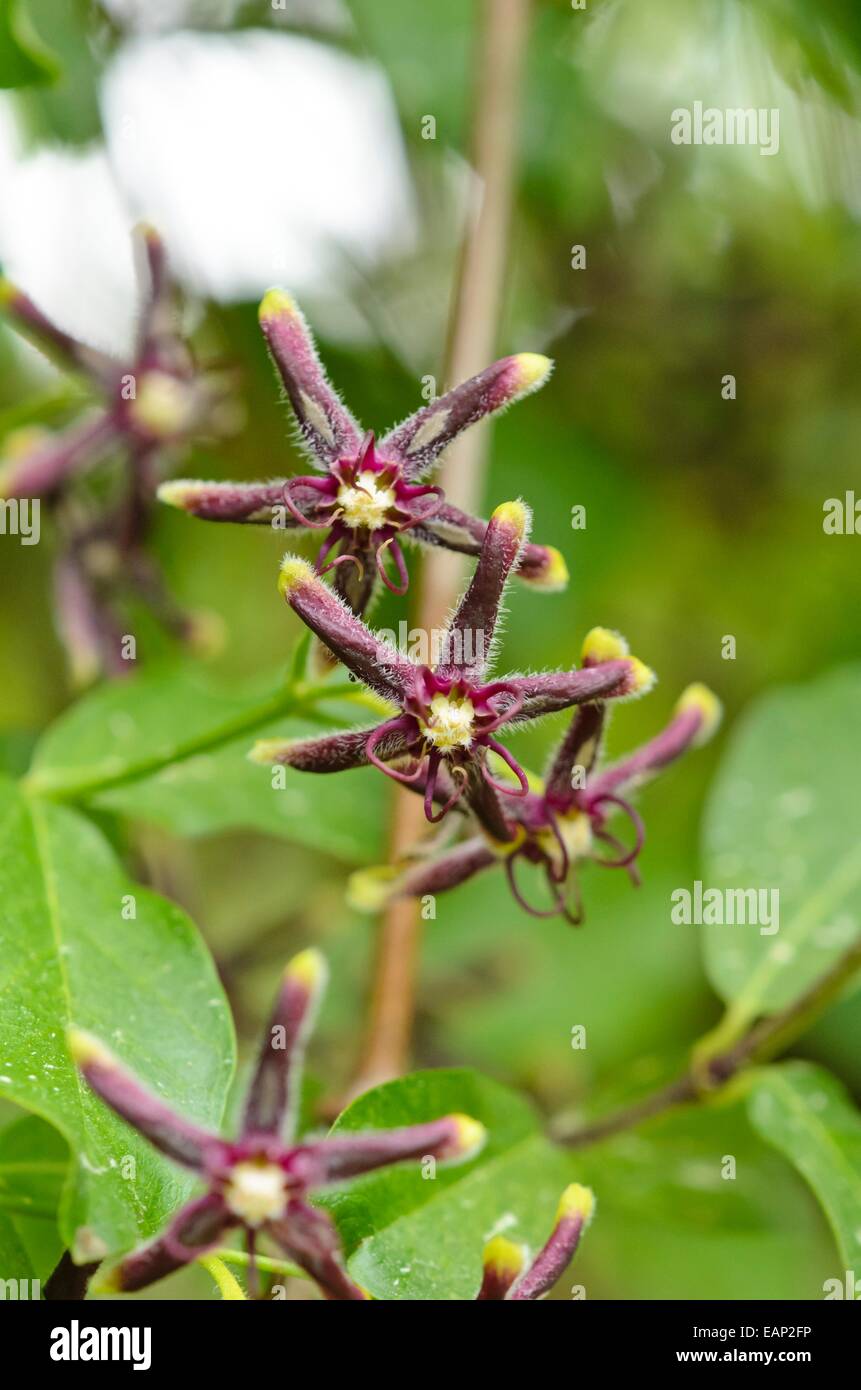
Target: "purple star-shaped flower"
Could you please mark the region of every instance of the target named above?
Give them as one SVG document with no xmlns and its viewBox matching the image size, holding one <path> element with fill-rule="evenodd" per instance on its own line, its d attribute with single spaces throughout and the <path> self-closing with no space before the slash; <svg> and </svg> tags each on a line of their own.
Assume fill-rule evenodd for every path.
<svg viewBox="0 0 861 1390">
<path fill-rule="evenodd" d="M 145 548 L 161 457 L 187 445 L 194 437 L 221 434 L 233 429 L 228 378 L 223 372 L 201 372 L 176 327 L 174 297 L 163 245 L 153 228 L 139 227 L 134 237 L 144 291 L 136 347 L 126 362 L 80 342 L 53 324 L 24 292 L 0 278 L 0 306 L 21 331 L 70 370 L 87 378 L 101 402 L 60 432 L 27 426 L 7 436 L 0 460 L 0 498 L 43 499 L 51 509 L 59 537 L 54 586 L 58 624 L 76 684 L 84 684 L 103 671 L 122 676 L 131 668 L 120 652 L 124 630 L 117 610 L 116 595 L 125 590 L 144 602 L 168 630 L 184 641 L 207 636 L 200 622 L 177 608 Z M 102 491 L 85 487 L 91 469 L 120 454 L 125 470 Z"/>
<path fill-rule="evenodd" d="M 449 1115 L 427 1123 L 347 1137 L 291 1142 L 305 1041 L 326 981 L 326 964 L 316 950 L 303 951 L 286 968 L 250 1086 L 238 1138 L 232 1141 L 207 1132 L 174 1112 L 127 1074 L 100 1041 L 79 1030 L 70 1030 L 71 1055 L 91 1088 L 118 1114 L 170 1158 L 197 1173 L 207 1184 L 207 1192 L 184 1205 L 161 1238 L 128 1256 L 110 1272 L 105 1288 L 128 1292 L 139 1290 L 206 1253 L 236 1228 L 244 1230 L 252 1258 L 259 1235 L 265 1234 L 315 1281 L 330 1300 L 362 1300 L 369 1296 L 346 1275 L 337 1230 L 327 1214 L 307 1201 L 311 1192 L 386 1165 L 425 1158 L 460 1161 L 473 1157 L 484 1143 L 485 1130 L 478 1122 L 462 1115 Z"/>
<path fill-rule="evenodd" d="M 206 520 L 261 523 L 327 533 L 317 558 L 318 572 L 337 548 L 335 587 L 357 615 L 365 612 L 378 580 L 398 595 L 407 592 L 408 573 L 400 542 L 405 539 L 477 555 L 487 524 L 447 503 L 439 487 L 424 482 L 447 445 L 471 425 L 541 387 L 551 374 L 552 361 L 538 354 L 526 353 L 504 358 L 416 412 L 377 442 L 373 432 L 364 432 L 328 382 L 307 323 L 291 296 L 280 290 L 270 290 L 260 305 L 261 327 L 298 424 L 301 442 L 319 474 L 248 484 L 179 480 L 163 484 L 160 499 Z M 561 554 L 551 547 L 529 545 L 520 557 L 520 577 L 546 590 L 564 587 L 568 575 Z"/>
<path fill-rule="evenodd" d="M 581 704 L 550 763 L 544 780 L 529 777 L 529 790 L 521 800 L 506 802 L 506 812 L 515 830 L 507 843 L 479 834 L 400 872 L 396 868 L 364 870 L 354 874 L 350 893 L 356 904 L 376 908 L 391 898 L 418 897 L 447 891 L 494 865 L 503 864 L 514 898 L 529 914 L 540 917 L 562 915 L 577 925 L 583 918 L 576 869 L 578 862 L 589 858 L 605 867 L 625 868 L 637 884 L 635 863 L 646 837 L 642 819 L 626 794 L 689 749 L 707 741 L 720 723 L 720 701 L 703 685 L 693 684 L 680 697 L 673 718 L 660 734 L 619 762 L 602 770 L 598 766 L 607 705 L 600 699 Z M 584 668 L 593 670 L 607 660 L 619 660 L 628 648 L 618 634 L 595 628 L 584 644 Z M 523 859 L 544 869 L 552 903 L 548 909 L 535 908 L 525 899 L 517 879 L 516 866 Z M 626 816 L 634 829 L 633 844 L 626 848 L 608 825 L 616 813 Z M 597 844 L 609 846 L 609 853 L 598 853 Z"/>
<path fill-rule="evenodd" d="M 488 523 L 475 573 L 440 641 L 440 660 L 431 666 L 414 661 L 373 633 L 319 577 L 307 562 L 289 554 L 282 564 L 279 586 L 287 602 L 346 668 L 395 708 L 393 715 L 375 727 L 301 740 L 266 740 L 257 744 L 250 755 L 256 762 L 284 764 L 306 772 L 329 773 L 371 764 L 396 780 L 414 788 L 421 782 L 427 819 L 436 823 L 463 798 L 493 839 L 508 843 L 517 832 L 505 806 L 529 793 L 527 776 L 497 735 L 502 728 L 595 699 L 619 698 L 646 690 L 653 677 L 643 664 L 628 654 L 575 671 L 486 679 L 507 578 L 517 569 L 527 536 L 530 514 L 523 502 L 509 502 L 497 507 Z M 512 772 L 515 782 L 494 776 L 488 754 L 495 754 Z"/>
<path fill-rule="evenodd" d="M 187 343 L 177 334 L 173 293 L 163 243 L 152 227 L 140 226 L 134 233 L 140 273 L 145 286 L 135 349 L 130 360 L 121 361 L 72 337 L 54 324 L 25 293 L 5 279 L 0 279 L 0 306 L 17 326 L 69 369 L 85 375 L 102 399 L 103 406 L 60 434 L 22 432 L 0 470 L 0 496 L 50 498 L 70 476 L 86 470 L 117 447 L 128 453 L 141 482 L 156 484 L 148 470 L 155 453 L 184 444 L 197 435 L 219 433 L 219 414 L 228 402 L 224 374 L 199 372 Z"/>
</svg>

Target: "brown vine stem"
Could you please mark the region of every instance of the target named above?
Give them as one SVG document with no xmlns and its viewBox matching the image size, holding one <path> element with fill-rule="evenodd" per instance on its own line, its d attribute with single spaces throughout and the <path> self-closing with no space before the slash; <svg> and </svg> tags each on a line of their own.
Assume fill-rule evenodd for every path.
<svg viewBox="0 0 861 1390">
<path fill-rule="evenodd" d="M 632 1104 L 581 1128 L 565 1131 L 558 1125 L 551 1128 L 552 1137 L 559 1143 L 571 1147 L 585 1147 L 637 1126 L 644 1121 L 678 1106 L 707 1099 L 725 1087 L 749 1066 L 767 1061 L 784 1050 L 805 1031 L 861 969 L 861 942 L 860 938 L 806 991 L 782 1010 L 759 1021 L 728 1049 L 712 1054 L 698 1046 L 694 1048 L 690 1068 L 668 1085 Z"/>
<path fill-rule="evenodd" d="M 473 109 L 472 153 L 477 185 L 475 206 L 471 208 L 452 308 L 444 374 L 446 384 L 454 385 L 479 371 L 492 360 L 496 344 L 504 282 L 515 171 L 520 91 L 528 34 L 530 0 L 480 0 L 476 40 L 477 65 Z M 367 1032 L 353 1094 L 403 1073 L 408 1064 L 412 1037 L 421 928 L 418 906 L 410 901 L 393 903 L 382 917 L 378 932 Z M 474 512 L 480 503 L 487 442 L 487 425 L 476 425 L 450 447 L 438 480 L 452 504 Z M 442 625 L 463 581 L 459 557 L 439 549 L 427 559 L 418 592 L 414 625 L 427 632 Z M 400 789 L 394 793 L 389 848 L 391 863 L 413 847 L 426 831 L 420 798 Z"/>
</svg>

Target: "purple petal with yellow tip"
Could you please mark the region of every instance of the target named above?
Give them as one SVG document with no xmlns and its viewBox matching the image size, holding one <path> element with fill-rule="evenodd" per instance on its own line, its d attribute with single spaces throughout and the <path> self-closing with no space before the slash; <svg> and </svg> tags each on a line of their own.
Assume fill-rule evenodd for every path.
<svg viewBox="0 0 861 1390">
<path fill-rule="evenodd" d="M 443 500 L 432 517 L 413 526 L 410 533 L 412 539 L 426 545 L 444 548 L 467 555 L 479 555 L 488 524 L 486 520 L 474 517 L 451 504 Z M 564 558 L 556 548 L 526 541 L 521 550 L 516 572 L 518 578 L 536 588 L 549 592 L 561 591 L 567 585 L 569 576 Z"/>
<path fill-rule="evenodd" d="M 480 679 L 488 665 L 503 595 L 510 575 L 515 567 L 529 529 L 532 514 L 521 501 L 503 503 L 495 509 L 487 528 L 478 562 L 469 585 L 447 628 L 445 643 L 446 655 L 436 674 L 445 679 L 466 678 L 470 680 Z M 458 660 L 456 654 L 458 650 L 471 653 L 469 657 Z"/>
<path fill-rule="evenodd" d="M 597 699 L 623 698 L 638 693 L 642 677 L 633 657 L 604 663 L 570 672 L 555 672 L 507 678 L 506 682 L 523 700 L 522 717 L 536 717 L 568 708 L 573 705 Z"/>
<path fill-rule="evenodd" d="M 282 564 L 279 579 L 279 590 L 292 608 L 343 664 L 370 688 L 386 699 L 400 701 L 414 686 L 416 668 L 392 646 L 375 635 L 323 582 L 308 563 L 288 554 Z"/>
<path fill-rule="evenodd" d="M 396 1162 L 434 1158 L 440 1161 L 465 1161 L 479 1152 L 485 1140 L 486 1132 L 480 1123 L 465 1115 L 449 1115 L 438 1120 L 394 1130 L 385 1130 L 348 1137 L 333 1136 L 319 1142 L 302 1145 L 301 1158 L 304 1173 L 307 1163 L 308 1185 L 331 1184 Z"/>
<path fill-rule="evenodd" d="M 21 437 L 21 444 L 0 460 L 0 497 L 44 497 L 55 491 L 71 473 L 98 461 L 117 437 L 115 427 L 109 415 L 101 412 L 57 434 L 39 431 L 31 436 L 32 444 L 24 448 L 27 436 Z"/>
<path fill-rule="evenodd" d="M 140 1085 L 97 1039 L 77 1028 L 69 1031 L 69 1049 L 74 1062 L 92 1090 L 124 1120 L 142 1133 L 152 1144 L 174 1160 L 196 1171 L 202 1171 L 212 1150 L 220 1147 L 222 1141 L 181 1117 Z"/>
<path fill-rule="evenodd" d="M 678 703 L 675 716 L 663 731 L 626 758 L 606 769 L 588 782 L 585 794 L 581 794 L 580 799 L 590 803 L 641 781 L 679 757 L 689 748 L 707 740 L 717 727 L 720 719 L 720 702 L 705 686 L 696 685 L 688 688 Z"/>
<path fill-rule="evenodd" d="M 157 492 L 159 501 L 204 520 L 210 521 L 263 524 L 272 525 L 273 517 L 277 515 L 279 529 L 293 529 L 300 524 L 284 505 L 284 480 L 251 484 L 178 479 L 162 483 Z M 307 505 L 312 508 L 318 503 L 318 498 L 308 492 Z"/>
<path fill-rule="evenodd" d="M 477 1296 L 477 1301 L 501 1301 L 505 1299 L 510 1289 L 523 1270 L 526 1258 L 526 1249 L 502 1236 L 496 1236 L 485 1246 L 483 1254 L 483 1280 Z"/>
<path fill-rule="evenodd" d="M 255 1134 L 279 1134 L 285 1129 L 290 1110 L 295 1108 L 306 1039 L 314 1021 L 315 1013 L 327 981 L 327 966 L 319 952 L 309 949 L 294 957 L 286 967 L 267 1029 L 263 1036 L 256 1068 L 249 1089 L 241 1130 L 243 1137 Z"/>
<path fill-rule="evenodd" d="M 291 296 L 274 288 L 265 295 L 259 310 L 260 324 L 270 352 L 291 403 L 303 439 L 317 465 L 324 471 L 343 458 L 355 458 L 362 440 L 362 432 L 357 422 L 341 401 L 327 379 L 306 320 Z"/>
<path fill-rule="evenodd" d="M 113 382 L 119 374 L 118 364 L 107 354 L 83 344 L 53 323 L 26 293 L 0 276 L 0 312 L 6 312 L 15 322 L 17 327 L 50 355 L 57 357 L 69 365 L 95 376 L 105 384 Z"/>
<path fill-rule="evenodd" d="M 400 462 L 405 477 L 411 480 L 418 479 L 431 468 L 441 452 L 463 431 L 481 419 L 496 413 L 540 387 L 547 381 L 552 370 L 552 361 L 538 354 L 525 353 L 502 359 L 418 411 L 382 439 L 379 446 L 380 457 Z"/>
<path fill-rule="evenodd" d="M 525 1273 L 516 1283 L 507 1296 L 509 1301 L 521 1301 L 536 1300 L 549 1291 L 564 1272 L 576 1252 L 583 1231 L 593 1215 L 595 1202 L 591 1190 L 573 1183 L 563 1193 L 557 1212 L 556 1223 L 549 1239 Z"/>
</svg>

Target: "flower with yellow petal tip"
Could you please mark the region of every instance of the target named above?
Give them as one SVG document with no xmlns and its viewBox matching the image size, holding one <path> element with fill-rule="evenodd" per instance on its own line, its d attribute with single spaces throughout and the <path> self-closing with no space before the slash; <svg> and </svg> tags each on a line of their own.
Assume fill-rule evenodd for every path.
<svg viewBox="0 0 861 1390">
<path fill-rule="evenodd" d="M 6 439 L 0 459 L 0 498 L 48 499 L 58 535 L 54 590 L 57 625 L 76 685 L 101 674 L 126 675 L 132 667 L 122 644 L 129 620 L 124 615 L 126 597 L 142 602 L 170 633 L 193 646 L 200 623 L 176 607 L 145 547 L 159 477 L 166 459 L 196 440 L 231 432 L 237 422 L 230 417 L 230 381 L 223 372 L 200 370 L 179 331 L 163 244 L 152 228 L 141 226 L 133 236 L 143 291 L 135 349 L 123 361 L 84 344 L 55 325 L 27 294 L 7 280 L 0 280 L 0 311 L 60 365 L 86 379 L 97 399 L 60 430 L 21 430 Z M 84 475 L 121 457 L 122 471 L 108 470 L 101 490 L 88 485 Z"/>
<path fill-rule="evenodd" d="M 438 822 L 463 799 L 491 837 L 511 847 L 517 837 L 516 818 L 505 806 L 531 792 L 526 774 L 496 735 L 501 729 L 588 701 L 624 698 L 647 688 L 646 668 L 625 653 L 617 659 L 584 663 L 583 670 L 486 679 L 505 589 L 526 544 L 531 513 L 522 501 L 498 505 L 488 524 L 475 572 L 445 631 L 439 659 L 432 667 L 417 662 L 375 634 L 319 576 L 303 558 L 286 555 L 279 574 L 279 591 L 295 612 L 351 673 L 397 710 L 377 726 L 297 740 L 268 740 L 251 750 L 252 761 L 287 765 L 303 772 L 330 773 L 371 764 L 392 778 L 416 789 L 421 786 L 427 820 Z M 512 775 L 498 778 L 488 757 L 492 754 Z"/>
<path fill-rule="evenodd" d="M 275 288 L 265 295 L 259 310 L 261 328 L 297 424 L 300 442 L 318 474 L 258 483 L 227 483 L 187 480 L 163 484 L 160 499 L 205 520 L 259 523 L 326 533 L 316 561 L 317 572 L 324 572 L 334 551 L 335 589 L 357 615 L 365 612 L 379 582 L 398 595 L 406 592 L 409 579 L 401 541 L 444 547 L 466 554 L 479 554 L 488 524 L 447 503 L 440 488 L 425 481 L 447 446 L 475 422 L 495 414 L 543 386 L 552 371 L 552 361 L 537 353 L 523 353 L 502 359 L 419 410 L 377 442 L 374 432 L 363 430 L 328 381 L 307 322 L 290 294 Z M 518 559 L 519 577 L 546 591 L 564 588 L 568 578 L 564 559 L 555 548 L 527 543 Z"/>
<path fill-rule="evenodd" d="M 513 833 L 508 839 L 484 833 L 468 835 L 442 852 L 400 867 L 359 870 L 350 880 L 349 901 L 360 910 L 377 910 L 395 898 L 419 898 L 444 892 L 496 865 L 503 864 L 513 896 L 524 910 L 537 917 L 561 915 L 576 925 L 584 918 L 577 869 L 582 860 L 627 870 L 635 885 L 640 882 L 635 863 L 645 840 L 644 822 L 627 794 L 691 748 L 701 746 L 715 733 L 721 718 L 721 704 L 715 695 L 701 683 L 685 689 L 667 726 L 656 737 L 617 763 L 601 770 L 599 762 L 607 715 L 607 700 L 599 697 L 580 704 L 542 779 L 529 778 L 529 791 L 520 799 L 506 798 L 505 817 Z M 584 670 L 601 671 L 605 664 L 626 659 L 627 645 L 618 635 L 595 628 L 584 644 Z M 524 860 L 544 870 L 552 906 L 538 909 L 525 899 L 515 869 Z M 615 815 L 625 815 L 633 828 L 633 844 L 626 848 L 610 828 Z M 632 664 L 634 692 L 650 688 L 654 678 L 649 670 L 634 658 L 627 658 Z M 427 777 L 419 777 L 410 789 L 427 796 Z M 609 846 L 610 854 L 597 852 L 600 845 Z"/>
<path fill-rule="evenodd" d="M 501 1236 L 494 1237 L 485 1247 L 483 1258 L 484 1275 L 477 1299 L 484 1301 L 530 1301 L 539 1299 L 550 1290 L 564 1272 L 576 1252 L 582 1235 L 594 1215 L 595 1201 L 592 1190 L 576 1183 L 565 1189 L 559 1203 L 552 1232 L 542 1250 L 530 1262 L 527 1249 Z"/>
<path fill-rule="evenodd" d="M 483 1126 L 466 1115 L 454 1114 L 403 1128 L 298 1142 L 292 1139 L 304 1048 L 328 974 L 324 958 L 315 950 L 305 950 L 286 966 L 247 1094 L 238 1137 L 233 1141 L 208 1132 L 177 1114 L 137 1082 L 98 1039 L 78 1029 L 69 1030 L 69 1052 L 89 1087 L 114 1111 L 168 1157 L 202 1177 L 207 1191 L 181 1208 L 162 1237 L 124 1258 L 101 1283 L 100 1289 L 134 1293 L 213 1249 L 229 1231 L 244 1229 L 252 1263 L 258 1238 L 265 1235 L 317 1283 L 328 1299 L 360 1301 L 369 1297 L 345 1271 L 338 1234 L 328 1214 L 308 1202 L 309 1193 L 391 1164 L 433 1157 L 443 1163 L 473 1158 L 486 1140 Z"/>
</svg>

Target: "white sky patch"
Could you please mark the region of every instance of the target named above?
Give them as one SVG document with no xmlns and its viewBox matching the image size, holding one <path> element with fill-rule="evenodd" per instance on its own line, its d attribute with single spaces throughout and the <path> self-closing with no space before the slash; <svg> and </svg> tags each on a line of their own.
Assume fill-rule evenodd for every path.
<svg viewBox="0 0 861 1390">
<path fill-rule="evenodd" d="M 165 237 L 174 273 L 188 289 L 224 302 L 258 298 L 271 285 L 282 285 L 302 296 L 338 301 L 347 297 L 353 266 L 369 269 L 389 255 L 409 251 L 418 236 L 417 211 L 395 107 L 382 70 L 308 39 L 254 30 L 233 34 L 183 32 L 130 39 L 121 46 L 105 73 L 101 95 L 107 148 L 56 146 L 24 152 L 14 116 L 14 99 L 0 93 L 0 264 L 63 328 L 98 346 L 123 354 L 132 343 L 138 303 L 129 231 L 138 220 L 151 221 Z M 338 332 L 338 315 L 328 330 Z M 347 318 L 344 331 L 357 331 Z"/>
<path fill-rule="evenodd" d="M 5 193 L 0 206 L 0 259 L 6 272 L 62 327 L 92 344 L 116 352 L 126 351 L 133 341 L 138 297 L 129 232 L 134 219 L 123 209 L 104 151 L 94 148 L 77 151 L 46 148 L 16 159 L 17 135 L 7 122 L 0 121 L 0 178 Z"/>
<path fill-rule="evenodd" d="M 308 39 L 250 30 L 236 35 L 178 33 L 157 39 L 137 39 L 123 46 L 105 76 L 102 102 L 108 145 L 117 179 L 136 212 L 161 228 L 182 277 L 200 291 L 226 301 L 256 296 L 275 283 L 299 292 L 328 287 L 347 263 L 369 266 L 390 252 L 408 249 L 416 234 L 416 218 L 404 150 L 388 85 L 380 69 Z"/>
</svg>

